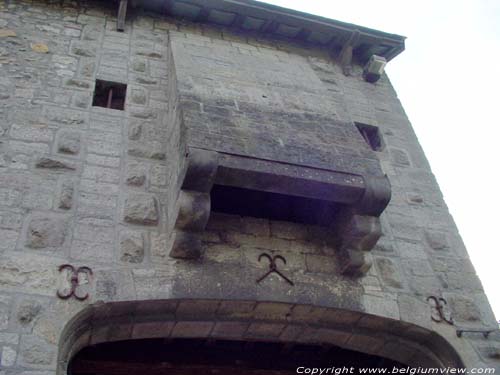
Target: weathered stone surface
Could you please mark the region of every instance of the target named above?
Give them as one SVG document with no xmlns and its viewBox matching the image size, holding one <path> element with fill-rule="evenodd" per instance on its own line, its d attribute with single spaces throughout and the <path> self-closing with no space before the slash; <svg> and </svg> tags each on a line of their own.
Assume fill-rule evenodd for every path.
<svg viewBox="0 0 500 375">
<path fill-rule="evenodd" d="M 135 89 L 131 90 L 131 100 L 134 104 L 141 105 L 145 105 L 147 100 L 147 95 L 145 90 L 139 89 Z"/>
<path fill-rule="evenodd" d="M 404 150 L 396 149 L 390 149 L 390 153 L 392 158 L 393 163 L 400 166 L 410 166 L 411 164 L 409 158 L 407 154 Z"/>
<path fill-rule="evenodd" d="M 55 170 L 75 170 L 76 166 L 70 163 L 64 161 L 58 160 L 48 157 L 40 157 L 36 162 L 36 167 L 39 168 Z"/>
<path fill-rule="evenodd" d="M 21 343 L 21 348 L 20 353 L 21 359 L 21 363 L 28 365 L 50 365 L 54 361 L 55 357 L 55 347 L 47 343 L 46 341 L 35 336 L 23 336 Z"/>
<path fill-rule="evenodd" d="M 424 234 L 427 242 L 430 247 L 435 250 L 445 250 L 450 247 L 449 246 L 446 234 L 445 233 L 431 230 L 425 230 Z"/>
<path fill-rule="evenodd" d="M 160 259 L 164 259 L 168 257 L 172 243 L 172 238 L 168 235 L 164 233 L 157 233 L 153 232 L 150 234 L 151 244 L 151 253 L 152 257 Z"/>
<path fill-rule="evenodd" d="M 84 42 L 75 42 L 77 41 L 73 42 L 71 47 L 71 51 L 74 55 L 86 57 L 95 57 L 97 52 L 96 46 L 95 45 Z"/>
<path fill-rule="evenodd" d="M 142 130 L 142 124 L 133 122 L 135 123 L 131 123 L 130 122 L 128 135 L 130 140 L 137 140 L 140 138 Z"/>
<path fill-rule="evenodd" d="M 157 160 L 166 160 L 166 155 L 164 147 L 158 142 L 138 143 L 140 142 L 130 142 L 128 151 L 129 155 L 137 157 L 146 158 Z"/>
<path fill-rule="evenodd" d="M 66 180 L 61 184 L 61 188 L 58 207 L 62 209 L 71 209 L 73 202 L 74 189 L 74 185 L 73 181 L 69 180 Z"/>
<path fill-rule="evenodd" d="M 131 64 L 131 68 L 135 71 L 138 72 L 145 72 L 146 70 L 146 61 L 143 59 L 134 59 Z"/>
<path fill-rule="evenodd" d="M 465 297 L 455 296 L 457 297 L 450 298 L 449 302 L 452 312 L 454 319 L 461 321 L 472 322 L 477 322 L 481 320 L 481 314 L 479 309 L 473 299 Z"/>
<path fill-rule="evenodd" d="M 16 32 L 14 30 L 10 29 L 2 29 L 4 28 L 0 29 L 0 38 L 15 37 L 17 36 Z"/>
<path fill-rule="evenodd" d="M 127 231 L 120 234 L 120 251 L 121 255 L 120 257 L 121 261 L 131 263 L 141 263 L 144 258 L 144 239 L 142 234 L 134 232 Z"/>
<path fill-rule="evenodd" d="M 79 133 L 73 132 L 64 132 L 59 136 L 58 145 L 58 151 L 62 153 L 75 155 L 79 153 L 80 149 L 81 137 Z"/>
<path fill-rule="evenodd" d="M 34 43 L 32 44 L 31 45 L 31 49 L 36 52 L 41 53 L 48 53 L 49 51 L 47 44 L 43 43 Z"/>
<path fill-rule="evenodd" d="M 145 225 L 157 225 L 159 222 L 159 209 L 157 200 L 155 196 L 148 194 L 129 194 L 125 203 L 124 216 L 124 220 L 129 223 Z"/>
<path fill-rule="evenodd" d="M 50 142 L 53 137 L 53 131 L 45 124 L 38 124 L 30 126 L 24 125 L 13 124 L 10 129 L 10 136 L 13 138 L 30 141 L 46 142 Z"/>
<path fill-rule="evenodd" d="M 0 238 L 2 239 L 0 242 L 0 251 L 8 250 L 12 250 L 15 249 L 17 240 L 19 236 L 19 232 L 12 230 L 8 230 L 0 229 Z"/>
<path fill-rule="evenodd" d="M 129 163 L 129 167 L 127 171 L 127 175 L 126 182 L 128 185 L 135 186 L 142 186 L 144 185 L 146 181 L 147 171 L 147 166 L 144 165 L 139 163 Z"/>
<path fill-rule="evenodd" d="M 388 258 L 376 258 L 375 263 L 378 270 L 381 278 L 385 285 L 389 287 L 396 288 L 402 288 L 401 277 L 398 267 L 394 264 L 392 260 Z"/>
<path fill-rule="evenodd" d="M 40 313 L 42 309 L 41 305 L 38 301 L 32 300 L 25 300 L 21 302 L 21 303 L 17 311 L 17 319 L 21 324 L 26 325 L 32 322 Z"/>
<path fill-rule="evenodd" d="M 16 360 L 17 354 L 16 350 L 13 347 L 9 346 L 2 346 L 4 347 L 0 347 L 0 366 L 4 368 L 14 366 Z"/>
<path fill-rule="evenodd" d="M 67 218 L 33 218 L 30 222 L 28 229 L 26 245 L 28 247 L 37 249 L 58 247 L 62 246 L 65 240 L 67 231 Z"/>
</svg>

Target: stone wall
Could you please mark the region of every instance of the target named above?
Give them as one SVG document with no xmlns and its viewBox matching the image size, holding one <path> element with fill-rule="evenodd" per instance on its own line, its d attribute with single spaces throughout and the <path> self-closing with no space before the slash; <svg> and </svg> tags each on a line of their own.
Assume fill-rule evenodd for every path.
<svg viewBox="0 0 500 375">
<path fill-rule="evenodd" d="M 355 66 L 352 78 L 343 75 L 340 68 L 325 52 L 286 43 L 236 35 L 227 30 L 186 24 L 148 14 L 131 14 L 124 33 L 116 32 L 116 8 L 92 3 L 78 8 L 71 2 L 0 1 L 0 346 L 2 374 L 54 374 L 65 324 L 87 306 L 108 302 L 195 298 L 234 299 L 315 305 L 349 310 L 408 323 L 409 335 L 420 326 L 423 332 L 437 332 L 457 351 L 468 366 L 499 367 L 500 344 L 496 333 L 487 340 L 477 333 L 456 337 L 455 327 L 482 329 L 496 326 L 495 319 L 418 141 L 387 77 L 372 85 L 361 78 L 361 68 Z M 374 265 L 367 276 L 357 280 L 338 275 L 333 246 L 324 241 L 324 228 L 214 214 L 204 235 L 205 255 L 200 261 L 174 260 L 168 256 L 179 181 L 184 169 L 185 133 L 183 111 L 179 99 L 181 67 L 173 65 L 171 43 L 174 32 L 176 40 L 184 37 L 187 51 L 202 43 L 205 56 L 230 50 L 243 56 L 266 56 L 279 62 L 284 75 L 295 76 L 297 67 L 307 63 L 308 75 L 325 95 L 315 103 L 339 121 L 364 123 L 380 127 L 386 147 L 377 155 L 392 184 L 393 197 L 382 218 L 384 236 L 370 255 Z M 128 84 L 125 112 L 91 106 L 91 101 L 96 78 Z M 68 292 L 70 273 L 57 271 L 60 264 L 91 267 L 93 275 L 80 274 L 78 295 L 91 294 L 87 301 L 57 299 L 56 291 Z M 281 270 L 296 283 L 293 288 L 276 274 L 258 284 L 254 281 L 267 270 L 267 262 L 257 260 L 261 252 L 284 255 L 288 263 Z M 426 299 L 431 295 L 444 296 L 457 327 L 431 321 L 436 313 Z M 204 107 L 192 100 L 201 116 L 226 116 L 228 103 L 215 103 Z M 280 102 L 283 112 L 295 112 L 293 87 L 284 87 L 281 92 L 291 101 Z M 280 130 L 290 141 L 299 133 L 287 134 L 289 127 Z M 254 66 L 256 76 L 266 74 L 265 67 Z M 226 87 L 219 76 L 218 86 Z M 200 73 L 205 68 L 200 58 Z"/>
</svg>

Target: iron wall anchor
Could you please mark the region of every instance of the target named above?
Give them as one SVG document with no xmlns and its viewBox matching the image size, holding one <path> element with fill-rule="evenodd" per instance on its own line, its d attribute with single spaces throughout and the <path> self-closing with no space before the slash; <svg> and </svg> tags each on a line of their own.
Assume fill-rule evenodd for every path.
<svg viewBox="0 0 500 375">
<path fill-rule="evenodd" d="M 66 300 L 73 296 L 80 301 L 86 300 L 89 296 L 88 292 L 84 296 L 80 296 L 76 293 L 79 286 L 79 275 L 84 274 L 90 277 L 93 273 L 90 268 L 85 266 L 77 268 L 69 264 L 64 264 L 59 267 L 59 273 L 66 269 L 70 271 L 71 275 L 70 282 L 71 284 L 69 292 L 65 294 L 58 290 L 56 295 L 61 299 Z"/>
<path fill-rule="evenodd" d="M 447 304 L 447 302 L 444 298 L 440 297 L 433 296 L 429 296 L 426 301 L 430 301 L 430 300 L 434 301 L 435 306 L 434 307 L 437 311 L 439 315 L 439 318 L 435 318 L 432 314 L 431 319 L 436 322 L 440 322 L 444 321 L 449 324 L 452 325 L 454 324 L 453 318 L 451 316 L 447 319 L 444 309 Z"/>
<path fill-rule="evenodd" d="M 456 332 L 458 338 L 462 337 L 463 333 L 480 333 L 487 339 L 492 332 L 498 331 L 498 329 L 482 330 L 463 329 L 457 329 Z"/>
<path fill-rule="evenodd" d="M 258 259 L 259 263 L 263 257 L 269 260 L 269 269 L 263 276 L 256 280 L 257 283 L 259 283 L 267 277 L 272 273 L 276 273 L 277 274 L 288 283 L 294 287 L 294 283 L 287 277 L 277 269 L 277 265 L 275 261 L 280 260 L 285 264 L 286 264 L 286 259 L 283 257 L 279 255 L 272 256 L 266 253 L 263 253 L 259 255 Z"/>
</svg>

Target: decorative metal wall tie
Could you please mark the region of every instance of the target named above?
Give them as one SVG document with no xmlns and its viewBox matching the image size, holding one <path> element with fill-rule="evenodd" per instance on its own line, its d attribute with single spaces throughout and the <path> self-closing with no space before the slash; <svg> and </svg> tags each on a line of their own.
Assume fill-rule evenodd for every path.
<svg viewBox="0 0 500 375">
<path fill-rule="evenodd" d="M 57 296 L 62 299 L 68 299 L 73 296 L 78 300 L 81 301 L 85 300 L 89 297 L 88 293 L 83 296 L 80 296 L 76 293 L 79 286 L 79 274 L 85 274 L 88 278 L 93 274 L 92 270 L 88 267 L 85 266 L 77 268 L 69 264 L 64 264 L 59 267 L 59 272 L 66 270 L 70 270 L 71 274 L 70 282 L 71 284 L 69 292 L 65 294 L 60 292 L 58 289 Z"/>
<path fill-rule="evenodd" d="M 433 296 L 429 296 L 426 301 L 430 301 L 430 300 L 434 301 L 434 307 L 438 313 L 439 317 L 435 317 L 435 316 L 431 314 L 431 316 L 432 320 L 436 322 L 440 322 L 444 321 L 451 325 L 453 325 L 454 324 L 453 319 L 451 316 L 447 317 L 444 310 L 447 305 L 447 301 L 444 298 L 440 297 Z"/>
<path fill-rule="evenodd" d="M 263 253 L 259 255 L 258 259 L 259 263 L 263 257 L 269 260 L 269 269 L 263 276 L 256 280 L 257 284 L 263 280 L 267 277 L 272 273 L 276 273 L 277 274 L 288 283 L 293 286 L 294 284 L 291 280 L 278 270 L 277 267 L 276 261 L 281 260 L 285 265 L 287 260 L 283 257 L 279 255 L 272 256 L 266 253 Z"/>
<path fill-rule="evenodd" d="M 462 329 L 457 329 L 456 333 L 457 335 L 457 337 L 462 337 L 463 333 L 480 333 L 486 338 L 488 338 L 491 333 L 497 331 L 498 331 L 498 329 L 480 330 Z"/>
</svg>

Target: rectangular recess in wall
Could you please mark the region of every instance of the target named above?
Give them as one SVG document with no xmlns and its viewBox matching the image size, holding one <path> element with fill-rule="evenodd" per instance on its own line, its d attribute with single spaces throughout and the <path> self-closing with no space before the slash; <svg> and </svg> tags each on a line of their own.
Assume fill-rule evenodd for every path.
<svg viewBox="0 0 500 375">
<path fill-rule="evenodd" d="M 92 106 L 102 107 L 107 108 L 119 110 L 124 110 L 126 97 L 127 86 L 126 84 L 109 81 L 100 80 L 96 80 Z"/>
<path fill-rule="evenodd" d="M 321 200 L 255 190 L 229 186 L 218 185 L 214 185 L 211 191 L 211 208 L 212 212 L 216 212 L 245 217 L 265 218 L 269 220 L 284 221 L 306 224 L 325 226 L 333 222 L 337 211 L 341 208 L 341 205 Z"/>
<path fill-rule="evenodd" d="M 363 137 L 366 142 L 371 148 L 372 150 L 377 151 L 381 151 L 384 146 L 381 134 L 379 128 L 376 126 L 355 122 L 355 125 Z"/>
</svg>

